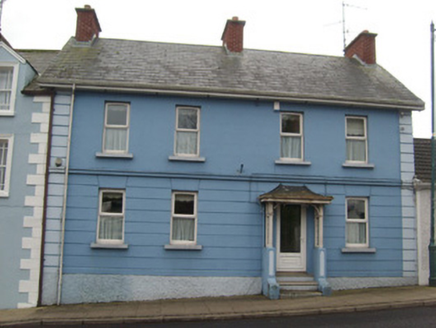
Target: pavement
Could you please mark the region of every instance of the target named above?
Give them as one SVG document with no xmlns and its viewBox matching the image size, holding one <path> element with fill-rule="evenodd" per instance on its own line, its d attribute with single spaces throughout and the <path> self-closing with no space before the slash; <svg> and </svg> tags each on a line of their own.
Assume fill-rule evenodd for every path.
<svg viewBox="0 0 436 328">
<path fill-rule="evenodd" d="M 337 291 L 328 297 L 321 297 L 295 298 L 276 300 L 270 300 L 260 295 L 250 296 L 163 300 L 135 302 L 123 302 L 79 304 L 20 309 L 0 310 L 0 327 L 52 325 L 110 324 L 185 321 L 239 319 L 284 316 L 294 316 L 378 310 L 398 308 L 426 306 L 436 306 L 436 288 L 412 286 L 412 287 L 377 288 L 341 291 Z"/>
</svg>

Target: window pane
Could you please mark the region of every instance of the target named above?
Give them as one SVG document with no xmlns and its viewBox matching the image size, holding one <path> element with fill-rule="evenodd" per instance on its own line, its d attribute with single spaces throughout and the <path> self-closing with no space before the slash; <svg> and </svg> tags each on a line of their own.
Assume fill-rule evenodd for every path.
<svg viewBox="0 0 436 328">
<path fill-rule="evenodd" d="M 347 136 L 358 136 L 363 137 L 365 136 L 364 125 L 364 119 L 354 118 L 347 118 Z"/>
<path fill-rule="evenodd" d="M 366 210 L 365 201 L 356 199 L 349 199 L 347 202 L 347 218 L 350 219 L 365 219 L 366 217 L 365 212 Z"/>
<path fill-rule="evenodd" d="M 178 108 L 178 128 L 183 129 L 197 129 L 197 116 L 198 110 L 196 109 L 182 108 Z"/>
<path fill-rule="evenodd" d="M 104 213 L 123 213 L 123 195 L 122 193 L 110 192 L 104 192 L 102 196 L 102 203 L 101 212 Z"/>
<path fill-rule="evenodd" d="M 127 129 L 118 129 L 108 128 L 106 129 L 105 140 L 105 145 L 104 149 L 106 150 L 113 151 L 127 151 Z"/>
<path fill-rule="evenodd" d="M 12 89 L 13 67 L 2 67 L 4 68 L 0 68 L 0 89 L 6 90 L 8 89 Z"/>
<path fill-rule="evenodd" d="M 123 218 L 119 217 L 101 216 L 100 218 L 99 235 L 99 239 L 101 239 L 122 240 L 122 234 Z"/>
<path fill-rule="evenodd" d="M 346 140 L 347 150 L 347 160 L 350 161 L 355 161 L 366 162 L 366 141 L 364 140 Z"/>
<path fill-rule="evenodd" d="M 285 133 L 295 133 L 299 134 L 300 132 L 300 116 L 298 115 L 282 115 L 282 132 Z"/>
<path fill-rule="evenodd" d="M 11 94 L 11 92 L 9 91 L 0 91 L 0 110 L 8 110 L 10 106 Z"/>
<path fill-rule="evenodd" d="M 4 190 L 5 189 L 6 177 L 6 167 L 7 157 L 8 145 L 8 141 L 6 140 L 0 140 L 0 190 Z"/>
<path fill-rule="evenodd" d="M 189 219 L 173 218 L 172 237 L 173 240 L 175 240 L 194 241 L 195 224 L 195 220 L 193 219 Z"/>
<path fill-rule="evenodd" d="M 193 155 L 197 154 L 197 132 L 186 132 L 178 131 L 176 134 L 176 153 L 179 154 L 189 154 Z"/>
<path fill-rule="evenodd" d="M 194 195 L 190 195 L 176 194 L 175 196 L 174 213 L 177 214 L 193 215 L 194 213 L 194 205 L 195 199 Z"/>
<path fill-rule="evenodd" d="M 281 157 L 284 158 L 290 158 L 299 159 L 302 157 L 301 154 L 301 137 L 282 137 L 281 140 Z"/>
<path fill-rule="evenodd" d="M 127 124 L 127 105 L 123 104 L 111 104 L 107 106 L 107 124 L 110 125 L 119 125 L 126 126 Z"/>
<path fill-rule="evenodd" d="M 347 226 L 347 238 L 346 242 L 350 244 L 366 244 L 366 223 L 347 223 L 346 228 Z"/>
</svg>

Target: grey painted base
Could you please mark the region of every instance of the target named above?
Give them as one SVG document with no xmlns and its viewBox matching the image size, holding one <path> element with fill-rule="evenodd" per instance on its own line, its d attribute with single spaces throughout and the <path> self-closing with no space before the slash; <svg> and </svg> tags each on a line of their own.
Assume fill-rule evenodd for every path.
<svg viewBox="0 0 436 328">
<path fill-rule="evenodd" d="M 327 278 L 328 282 L 333 290 L 341 290 L 354 289 L 367 288 L 386 287 L 390 287 L 409 286 L 418 284 L 418 277 L 402 277 L 398 278 L 374 277 L 351 277 L 349 278 Z"/>
<path fill-rule="evenodd" d="M 62 304 L 103 302 L 122 301 L 135 301 L 165 299 L 207 297 L 249 295 L 261 294 L 261 277 L 175 277 L 163 276 L 103 275 L 67 274 L 63 276 L 62 300 Z"/>
</svg>

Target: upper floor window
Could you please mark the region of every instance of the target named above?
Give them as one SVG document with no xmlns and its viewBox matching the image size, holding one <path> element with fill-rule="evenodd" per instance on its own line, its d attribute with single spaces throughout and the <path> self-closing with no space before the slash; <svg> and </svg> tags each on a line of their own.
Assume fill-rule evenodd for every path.
<svg viewBox="0 0 436 328">
<path fill-rule="evenodd" d="M 106 244 L 122 244 L 124 241 L 124 227 L 125 205 L 125 190 L 109 190 L 100 190 L 100 199 L 97 232 L 97 243 Z"/>
<path fill-rule="evenodd" d="M 14 111 L 14 107 L 16 90 L 16 78 L 17 68 L 16 66 L 0 64 L 0 115 L 12 115 Z"/>
<path fill-rule="evenodd" d="M 129 132 L 129 123 L 130 105 L 126 103 L 106 103 L 103 142 L 103 153 L 120 154 L 124 154 L 128 152 Z"/>
<path fill-rule="evenodd" d="M 176 107 L 176 125 L 175 138 L 174 155 L 179 156 L 184 156 L 199 157 L 199 145 L 200 123 L 200 109 L 193 107 Z"/>
<path fill-rule="evenodd" d="M 9 191 L 10 179 L 12 160 L 12 156 L 13 136 L 4 136 L 0 135 L 0 197 L 5 197 L 9 196 Z"/>
<path fill-rule="evenodd" d="M 280 158 L 286 160 L 295 160 L 299 161 L 303 160 L 303 115 L 295 113 L 281 113 L 281 128 L 280 132 L 281 142 L 281 153 Z"/>
<path fill-rule="evenodd" d="M 347 157 L 346 162 L 357 163 L 367 163 L 367 121 L 365 117 L 353 117 L 349 116 L 351 117 L 346 117 L 346 155 Z"/>
<path fill-rule="evenodd" d="M 173 192 L 172 199 L 171 235 L 171 244 L 196 244 L 197 219 L 197 193 L 189 192 Z"/>
<path fill-rule="evenodd" d="M 346 247 L 368 247 L 368 198 L 346 198 Z"/>
</svg>

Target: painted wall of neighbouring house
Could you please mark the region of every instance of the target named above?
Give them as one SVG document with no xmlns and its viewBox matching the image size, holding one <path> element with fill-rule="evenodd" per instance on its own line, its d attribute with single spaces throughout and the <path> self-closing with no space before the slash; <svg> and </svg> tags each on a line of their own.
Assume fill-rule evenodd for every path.
<svg viewBox="0 0 436 328">
<path fill-rule="evenodd" d="M 400 116 L 397 111 L 323 107 L 281 103 L 281 111 L 303 112 L 305 160 L 311 165 L 281 165 L 274 162 L 279 159 L 280 135 L 280 111 L 274 111 L 272 102 L 137 95 L 108 94 L 77 92 L 75 96 L 66 220 L 62 299 L 63 303 L 108 301 L 260 293 L 261 257 L 263 245 L 264 212 L 256 197 L 281 183 L 307 186 L 315 192 L 335 197 L 331 205 L 325 206 L 324 243 L 327 250 L 327 274 L 334 288 L 368 286 L 376 282 L 385 285 L 412 283 L 416 277 L 416 246 L 404 250 L 404 246 L 413 244 L 410 210 L 410 205 L 405 203 L 401 187 L 407 179 L 402 150 L 407 153 L 407 137 L 400 136 Z M 129 249 L 97 249 L 90 247 L 96 238 L 99 188 L 121 188 L 126 190 L 125 242 Z M 204 247 L 199 251 L 166 250 L 163 246 L 169 243 L 172 190 L 198 191 L 198 243 Z M 101 152 L 105 101 L 130 102 L 129 152 L 133 154 L 133 159 L 96 157 L 96 153 Z M 177 105 L 201 106 L 200 141 L 200 156 L 205 158 L 205 163 L 170 161 L 174 145 L 175 109 Z M 369 254 L 342 253 L 345 244 L 345 196 L 369 197 L 369 245 L 377 251 Z M 375 168 L 344 168 L 345 156 L 345 115 L 362 115 L 368 118 L 369 161 Z M 54 261 L 44 269 L 55 277 L 59 259 L 55 246 L 59 239 L 59 209 L 55 197 L 51 205 L 55 228 L 51 232 L 53 254 L 45 255 Z M 311 257 L 313 246 L 313 210 L 308 212 L 308 272 L 313 271 Z M 65 156 L 63 142 L 68 116 L 56 118 L 56 109 L 54 121 L 62 122 L 60 142 L 59 157 Z M 58 190 L 56 197 L 61 197 L 61 174 L 49 186 Z"/>
<path fill-rule="evenodd" d="M 10 181 L 9 196 L 0 198 L 0 263 L 0 308 L 11 308 L 36 306 L 38 295 L 43 206 L 45 163 L 46 159 L 50 106 L 50 98 L 25 96 L 21 94 L 21 90 L 29 83 L 36 73 L 33 68 L 12 50 L 3 44 L 0 44 L 0 63 L 13 63 L 17 65 L 18 75 L 14 112 L 13 116 L 0 116 L 0 135 L 13 135 L 12 163 Z"/>
<path fill-rule="evenodd" d="M 419 285 L 428 285 L 430 276 L 429 265 L 429 251 L 431 223 L 431 183 L 416 182 L 416 200 L 417 222 L 418 248 L 418 257 L 419 279 Z"/>
</svg>

